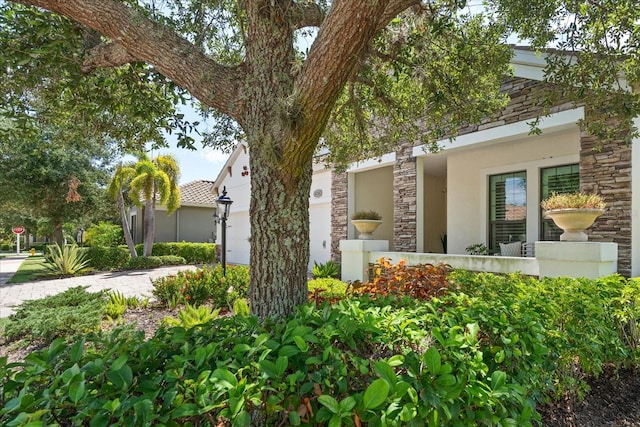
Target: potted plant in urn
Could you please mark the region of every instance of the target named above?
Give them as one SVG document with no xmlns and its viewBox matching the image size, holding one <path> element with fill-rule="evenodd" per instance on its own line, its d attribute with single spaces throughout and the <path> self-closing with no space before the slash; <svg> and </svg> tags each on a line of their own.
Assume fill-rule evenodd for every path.
<svg viewBox="0 0 640 427">
<path fill-rule="evenodd" d="M 588 237 L 585 230 L 592 225 L 597 218 L 604 213 L 606 204 L 601 196 L 597 194 L 591 194 L 579 192 L 573 193 L 554 193 L 549 197 L 541 202 L 541 206 L 544 211 L 544 217 L 552 219 L 556 225 L 565 232 L 560 236 L 560 241 L 587 241 Z"/>
<path fill-rule="evenodd" d="M 351 215 L 351 223 L 355 226 L 359 233 L 359 239 L 368 240 L 373 239 L 372 234 L 378 227 L 382 222 L 380 214 L 372 210 L 370 211 L 357 211 Z"/>
</svg>

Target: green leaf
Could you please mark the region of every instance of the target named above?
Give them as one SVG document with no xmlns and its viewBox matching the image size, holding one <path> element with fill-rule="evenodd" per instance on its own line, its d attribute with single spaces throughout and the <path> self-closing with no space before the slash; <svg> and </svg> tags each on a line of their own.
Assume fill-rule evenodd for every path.
<svg viewBox="0 0 640 427">
<path fill-rule="evenodd" d="M 300 336 L 294 336 L 293 339 L 297 347 L 303 352 L 307 352 L 309 349 L 309 347 L 306 341 Z"/>
<path fill-rule="evenodd" d="M 279 377 L 283 376 L 288 366 L 288 358 L 285 356 L 280 356 L 276 361 L 275 366 L 276 372 Z"/>
<path fill-rule="evenodd" d="M 126 390 L 130 386 L 132 382 L 132 373 L 131 369 L 128 365 L 124 365 L 121 369 L 117 370 L 110 369 L 106 375 L 108 380 L 116 387 L 122 390 Z"/>
<path fill-rule="evenodd" d="M 246 411 L 242 411 L 233 419 L 232 424 L 235 427 L 247 427 L 251 426 L 251 418 L 250 414 Z"/>
<path fill-rule="evenodd" d="M 389 359 L 387 362 L 391 367 L 394 367 L 402 365 L 404 362 L 404 356 L 402 355 L 395 355 L 390 358 Z"/>
<path fill-rule="evenodd" d="M 340 413 L 343 414 L 349 413 L 355 406 L 356 402 L 355 398 L 351 396 L 348 396 L 341 400 L 339 405 L 340 407 Z"/>
<path fill-rule="evenodd" d="M 195 351 L 194 359 L 197 368 L 201 367 L 204 362 L 206 359 L 207 352 L 205 348 L 203 347 L 197 347 Z"/>
<path fill-rule="evenodd" d="M 290 411 L 288 415 L 290 425 L 294 426 L 298 426 L 301 425 L 301 419 L 300 415 L 296 412 L 294 411 Z"/>
<path fill-rule="evenodd" d="M 390 385 L 391 389 L 394 389 L 397 381 L 396 375 L 392 367 L 387 363 L 383 361 L 378 361 L 374 366 L 374 371 L 383 379 Z"/>
<path fill-rule="evenodd" d="M 430 347 L 427 351 L 424 356 L 424 361 L 430 373 L 436 375 L 440 372 L 441 364 L 441 357 L 438 351 L 435 347 Z"/>
<path fill-rule="evenodd" d="M 279 351 L 278 352 L 278 356 L 291 357 L 292 357 L 300 353 L 300 350 L 295 346 L 288 345 L 281 347 Z"/>
<path fill-rule="evenodd" d="M 71 362 L 75 363 L 79 362 L 84 352 L 85 339 L 81 339 L 81 340 L 74 343 L 71 347 L 69 353 L 69 355 Z"/>
<path fill-rule="evenodd" d="M 364 394 L 363 400 L 363 404 L 366 409 L 373 409 L 377 407 L 383 403 L 388 396 L 390 388 L 388 383 L 382 379 L 377 379 L 370 384 L 367 388 Z"/>
<path fill-rule="evenodd" d="M 140 425 L 149 425 L 153 414 L 153 404 L 150 399 L 146 399 L 136 402 L 134 405 L 136 423 Z"/>
<path fill-rule="evenodd" d="M 219 368 L 213 371 L 212 377 L 216 379 L 221 383 L 227 388 L 232 388 L 236 386 L 238 382 L 234 374 L 228 370 L 223 368 Z"/>
<path fill-rule="evenodd" d="M 338 416 L 340 415 L 334 414 L 329 421 L 328 426 L 329 427 L 340 427 L 342 424 L 342 417 Z"/>
<path fill-rule="evenodd" d="M 338 402 L 332 397 L 328 395 L 322 395 L 318 397 L 318 402 L 321 404 L 334 414 L 339 414 L 340 412 L 340 406 Z"/>
<path fill-rule="evenodd" d="M 266 373 L 267 376 L 271 378 L 278 378 L 282 375 L 278 375 L 278 372 L 275 364 L 272 362 L 268 360 L 263 360 L 259 362 L 259 366 L 260 366 L 262 372 Z"/>
<path fill-rule="evenodd" d="M 85 386 L 85 382 L 82 378 L 82 380 L 72 382 L 69 387 L 69 396 L 72 402 L 75 404 L 79 401 L 85 396 L 86 392 Z"/>
<path fill-rule="evenodd" d="M 497 390 L 505 385 L 507 376 L 505 372 L 501 371 L 495 371 L 491 376 L 492 389 Z"/>
<path fill-rule="evenodd" d="M 172 413 L 172 419 L 176 419 L 196 415 L 198 415 L 199 411 L 198 405 L 194 404 L 182 404 L 175 409 Z"/>
<path fill-rule="evenodd" d="M 128 359 L 128 355 L 122 355 L 114 361 L 111 365 L 111 369 L 117 371 L 126 363 Z"/>
</svg>

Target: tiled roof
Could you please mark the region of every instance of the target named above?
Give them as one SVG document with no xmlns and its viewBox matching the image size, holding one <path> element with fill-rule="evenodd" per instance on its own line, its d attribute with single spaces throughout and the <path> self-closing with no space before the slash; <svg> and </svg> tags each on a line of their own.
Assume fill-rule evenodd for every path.
<svg viewBox="0 0 640 427">
<path fill-rule="evenodd" d="M 214 181 L 200 180 L 189 182 L 180 186 L 181 198 L 181 205 L 209 205 L 214 206 L 216 205 L 215 196 L 213 192 L 214 186 Z"/>
</svg>

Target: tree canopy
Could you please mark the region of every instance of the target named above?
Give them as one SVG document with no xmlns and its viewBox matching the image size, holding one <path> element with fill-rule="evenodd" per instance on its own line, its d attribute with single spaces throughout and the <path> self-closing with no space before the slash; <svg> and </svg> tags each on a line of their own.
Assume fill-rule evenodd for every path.
<svg viewBox="0 0 640 427">
<path fill-rule="evenodd" d="M 576 102 L 597 101 L 587 124 L 591 131 L 607 136 L 606 120 L 615 114 L 626 126 L 639 111 L 637 94 L 627 90 L 640 84 L 638 61 L 640 6 L 633 0 L 574 1 L 570 0 L 489 0 L 482 11 L 463 0 L 315 0 L 190 0 L 82 0 L 20 0 L 2 5 L 0 58 L 3 62 L 0 90 L 9 95 L 13 120 L 32 120 L 31 93 L 48 100 L 39 117 L 65 124 L 69 133 L 90 130 L 132 141 L 155 140 L 157 128 L 186 129 L 172 107 L 188 94 L 200 102 L 204 112 L 216 118 L 204 142 L 224 147 L 239 137 L 246 138 L 251 154 L 251 309 L 261 316 L 288 313 L 306 298 L 306 267 L 308 259 L 308 206 L 312 156 L 321 144 L 329 147 L 335 164 L 389 152 L 403 140 L 429 143 L 455 133 L 459 125 L 476 122 L 504 105 L 505 100 L 498 90 L 501 79 L 509 73 L 510 50 L 505 40 L 515 31 L 548 56 L 547 77 Z M 294 44 L 312 30 L 318 30 L 309 48 L 301 53 Z M 58 15 L 14 4 L 34 5 Z"/>
</svg>

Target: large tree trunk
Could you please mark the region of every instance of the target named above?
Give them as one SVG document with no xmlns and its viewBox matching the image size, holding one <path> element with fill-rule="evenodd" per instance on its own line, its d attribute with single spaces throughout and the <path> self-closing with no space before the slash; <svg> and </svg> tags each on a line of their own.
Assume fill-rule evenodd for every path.
<svg viewBox="0 0 640 427">
<path fill-rule="evenodd" d="M 121 191 L 119 191 L 117 197 L 117 203 L 120 210 L 123 230 L 125 241 L 130 252 L 131 257 L 137 257 L 137 254 L 131 233 L 127 214 L 124 203 L 124 199 L 123 195 Z"/>
<path fill-rule="evenodd" d="M 154 240 L 155 209 L 154 208 L 151 200 L 147 200 L 145 203 L 144 224 L 144 237 L 143 252 L 143 256 L 151 256 Z"/>
<path fill-rule="evenodd" d="M 309 196 L 311 181 L 311 160 L 307 165 L 308 172 L 302 173 L 295 185 L 287 188 L 280 177 L 281 172 L 278 166 L 269 161 L 269 155 L 255 145 L 250 154 L 252 185 L 250 214 L 251 232 L 251 251 L 250 258 L 251 272 L 250 293 L 252 312 L 260 317 L 288 315 L 294 311 L 296 306 L 307 302 L 307 272 L 309 257 Z"/>
</svg>

